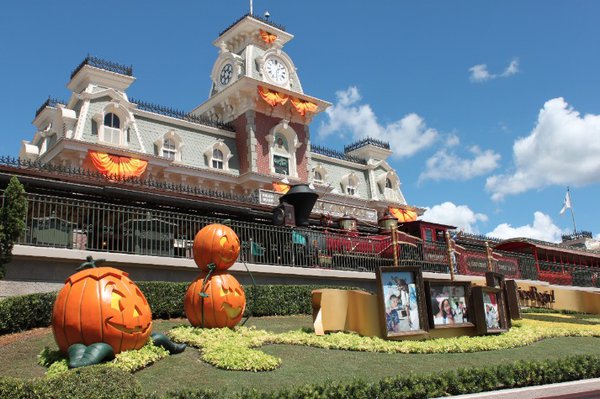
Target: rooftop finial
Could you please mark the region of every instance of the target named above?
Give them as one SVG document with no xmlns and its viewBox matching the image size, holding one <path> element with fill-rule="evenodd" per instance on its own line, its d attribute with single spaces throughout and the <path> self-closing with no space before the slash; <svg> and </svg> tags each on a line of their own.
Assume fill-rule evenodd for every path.
<svg viewBox="0 0 600 399">
<path fill-rule="evenodd" d="M 250 15 L 253 15 L 253 0 L 250 0 Z"/>
</svg>

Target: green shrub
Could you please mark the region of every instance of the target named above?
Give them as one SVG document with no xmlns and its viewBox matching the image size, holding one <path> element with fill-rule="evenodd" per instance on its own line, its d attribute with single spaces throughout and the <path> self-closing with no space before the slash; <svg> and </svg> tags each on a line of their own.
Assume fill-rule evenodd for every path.
<svg viewBox="0 0 600 399">
<path fill-rule="evenodd" d="M 57 294 L 53 292 L 10 297 L 0 301 L 0 335 L 22 331 L 37 327 L 45 327 L 50 325 L 53 305 Z"/>
<path fill-rule="evenodd" d="M 388 398 L 411 399 L 457 395 L 486 391 L 555 383 L 600 377 L 600 357 L 578 355 L 557 360 L 535 361 L 522 361 L 485 368 L 465 368 L 441 373 L 420 375 L 407 375 L 383 379 L 374 383 L 368 383 L 358 380 L 347 383 L 330 382 L 270 392 L 261 392 L 250 390 L 230 394 L 201 389 L 197 390 L 186 389 L 167 393 L 163 398 L 176 399 L 190 398 L 195 399 L 218 399 L 229 397 L 240 399 L 301 399 L 308 398 L 331 399 L 337 398 L 352 399 Z M 91 398 L 120 398 L 159 399 L 156 394 L 142 394 L 140 385 L 131 374 L 112 367 L 102 366 L 93 366 L 68 371 L 56 377 L 24 381 L 12 378 L 0 378 L 0 397 L 4 399 Z"/>
<path fill-rule="evenodd" d="M 136 283 L 144 294 L 149 303 L 152 310 L 153 318 L 158 319 L 180 318 L 185 316 L 183 305 L 184 297 L 190 282 L 172 282 L 150 281 L 144 281 Z"/>
<path fill-rule="evenodd" d="M 247 302 L 246 315 L 261 316 L 312 314 L 311 295 L 312 290 L 326 287 L 314 285 L 262 285 L 257 287 L 249 286 L 245 287 Z M 0 335 L 21 331 L 37 327 L 44 327 L 50 325 L 53 306 L 57 292 L 10 297 L 0 301 Z M 154 319 L 163 319 L 185 317 L 183 301 L 189 282 L 139 282 L 138 285 L 146 297 L 152 310 Z"/>
<path fill-rule="evenodd" d="M 42 398 L 88 398 L 92 399 L 127 398 L 137 398 L 141 396 L 141 387 L 139 383 L 132 374 L 118 369 L 114 367 L 108 367 L 104 365 L 78 368 L 71 370 L 61 374 L 38 381 L 39 386 L 38 388 Z"/>
</svg>

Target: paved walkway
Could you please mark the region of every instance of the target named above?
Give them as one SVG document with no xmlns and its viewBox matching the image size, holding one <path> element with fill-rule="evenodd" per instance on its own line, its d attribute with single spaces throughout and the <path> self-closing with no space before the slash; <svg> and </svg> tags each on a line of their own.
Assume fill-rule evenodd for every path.
<svg viewBox="0 0 600 399">
<path fill-rule="evenodd" d="M 592 379 L 538 386 L 522 388 L 502 390 L 498 391 L 452 396 L 452 398 L 459 399 L 554 399 L 593 399 L 600 398 L 600 378 Z"/>
</svg>

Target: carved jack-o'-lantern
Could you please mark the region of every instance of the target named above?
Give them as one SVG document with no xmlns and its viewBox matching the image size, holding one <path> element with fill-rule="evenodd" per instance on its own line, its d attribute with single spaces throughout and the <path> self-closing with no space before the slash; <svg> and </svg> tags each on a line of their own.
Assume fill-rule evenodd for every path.
<svg viewBox="0 0 600 399">
<path fill-rule="evenodd" d="M 212 224 L 203 228 L 196 234 L 193 245 L 193 250 L 194 260 L 200 269 L 206 272 L 210 263 L 214 264 L 217 271 L 222 270 L 227 270 L 236 261 L 240 251 L 240 242 L 238 237 L 232 229 L 224 225 L 218 224 Z"/>
<path fill-rule="evenodd" d="M 58 295 L 53 309 L 52 324 L 55 339 L 61 351 L 65 354 L 69 346 L 78 343 L 86 345 L 103 342 L 111 346 L 115 354 L 127 350 L 138 349 L 145 345 L 152 331 L 152 317 L 151 310 L 146 299 L 135 283 L 129 279 L 127 273 L 111 267 L 99 267 L 80 271 L 69 277 Z"/>
<path fill-rule="evenodd" d="M 197 277 L 188 288 L 184 301 L 184 308 L 187 318 L 193 326 L 200 327 L 211 328 L 234 327 L 242 318 L 246 303 L 245 293 L 243 288 L 235 278 L 228 273 L 218 272 L 212 274 L 203 286 L 203 282 L 206 274 L 204 273 Z"/>
</svg>

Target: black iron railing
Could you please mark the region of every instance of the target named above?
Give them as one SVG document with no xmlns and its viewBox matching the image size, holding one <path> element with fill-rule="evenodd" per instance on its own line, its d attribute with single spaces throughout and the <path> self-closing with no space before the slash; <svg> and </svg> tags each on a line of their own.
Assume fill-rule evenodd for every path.
<svg viewBox="0 0 600 399">
<path fill-rule="evenodd" d="M 37 109 L 35 113 L 35 117 L 36 117 L 47 107 L 55 107 L 58 105 L 56 104 L 61 104 L 65 105 L 68 103 L 64 101 L 54 98 L 48 97 L 48 99 Z"/>
<path fill-rule="evenodd" d="M 349 155 L 343 152 L 324 147 L 316 145 L 311 145 L 311 151 L 314 153 L 334 158 L 350 162 L 361 164 L 366 164 L 366 160 Z"/>
<path fill-rule="evenodd" d="M 201 187 L 155 180 L 153 179 L 143 179 L 132 177 L 125 178 L 118 176 L 105 175 L 97 171 L 76 167 L 57 165 L 50 163 L 42 163 L 38 161 L 34 161 L 24 160 L 8 156 L 0 156 L 0 165 L 43 172 L 58 176 L 66 176 L 77 177 L 79 181 L 88 181 L 92 180 L 102 182 L 108 181 L 119 184 L 136 187 L 137 189 L 146 188 L 197 196 L 202 197 L 227 200 L 241 203 L 254 204 L 258 204 L 258 194 L 244 195 L 229 192 L 207 189 Z"/>
<path fill-rule="evenodd" d="M 234 132 L 235 130 L 231 124 L 224 123 L 220 121 L 201 117 L 184 111 L 160 105 L 150 103 L 132 98 L 130 102 L 137 104 L 138 109 L 153 113 L 164 115 L 170 117 L 217 128 Z"/>
<path fill-rule="evenodd" d="M 349 152 L 365 146 L 370 145 L 384 149 L 390 150 L 390 146 L 389 142 L 387 142 L 368 137 L 351 144 L 344 147 L 344 152 Z"/>
<path fill-rule="evenodd" d="M 73 71 L 70 76 L 71 80 L 85 65 L 90 65 L 90 66 L 105 70 L 123 75 L 129 76 L 133 75 L 133 66 L 128 66 L 88 55 Z"/>
<path fill-rule="evenodd" d="M 277 24 L 273 22 L 269 19 L 258 16 L 254 14 L 247 13 L 238 19 L 229 26 L 226 29 L 219 33 L 219 36 L 221 36 L 236 25 L 238 23 L 245 18 L 249 16 L 264 23 L 265 23 L 282 31 L 285 31 L 285 27 L 283 25 Z"/>
<path fill-rule="evenodd" d="M 592 232 L 588 231 L 579 231 L 569 234 L 563 234 L 562 237 L 562 242 L 567 241 L 580 239 L 585 238 L 589 238 L 589 239 L 593 238 L 593 236 Z"/>
<path fill-rule="evenodd" d="M 35 246 L 184 258 L 192 258 L 193 238 L 201 228 L 211 223 L 224 221 L 218 218 L 195 215 L 188 213 L 114 204 L 104 202 L 29 193 L 27 197 L 28 207 L 25 230 L 18 243 Z M 374 271 L 377 266 L 394 264 L 392 242 L 389 236 L 348 235 L 330 231 L 283 227 L 233 220 L 228 222 L 230 226 L 238 235 L 242 244 L 241 260 L 252 263 L 300 267 L 314 267 L 341 270 Z M 398 252 L 401 260 L 417 260 L 421 258 L 420 247 L 412 245 L 399 245 Z"/>
</svg>

